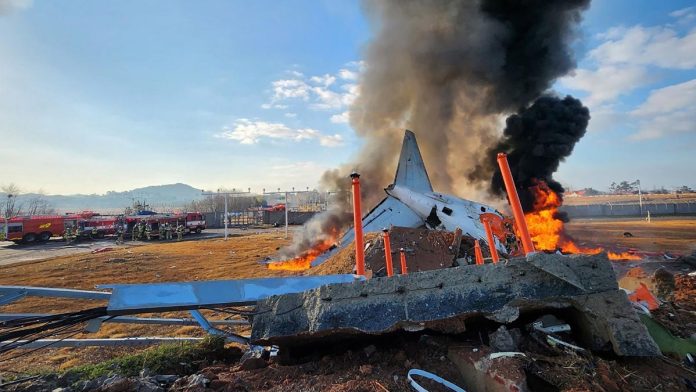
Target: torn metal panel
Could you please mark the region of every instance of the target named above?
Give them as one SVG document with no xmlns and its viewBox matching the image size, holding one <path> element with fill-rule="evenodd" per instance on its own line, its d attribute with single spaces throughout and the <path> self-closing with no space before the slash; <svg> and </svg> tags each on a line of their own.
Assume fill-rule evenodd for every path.
<svg viewBox="0 0 696 392">
<path fill-rule="evenodd" d="M 44 297 L 67 298 L 77 299 L 100 300 L 109 300 L 111 293 L 107 292 L 97 291 L 79 290 L 56 288 L 21 286 L 0 286 L 0 305 L 4 305 L 15 301 L 25 297 Z"/>
<path fill-rule="evenodd" d="M 103 285 L 98 288 L 109 288 L 113 290 L 107 309 L 108 313 L 113 315 L 175 310 L 185 310 L 196 309 L 213 306 L 234 305 L 249 305 L 269 296 L 301 292 L 329 284 L 353 282 L 358 278 L 351 274 L 338 275 L 312 276 L 234 280 L 179 282 L 144 284 L 125 284 Z"/>
<path fill-rule="evenodd" d="M 26 341 L 0 342 L 3 347 L 10 347 L 18 349 L 60 348 L 65 347 L 112 346 L 140 346 L 167 343 L 200 342 L 204 338 L 182 337 L 134 337 L 132 338 L 79 339 L 43 339 L 32 341 Z"/>
<path fill-rule="evenodd" d="M 252 323 L 252 344 L 288 346 L 309 344 L 329 336 L 336 339 L 363 334 L 382 334 L 402 329 L 409 330 L 428 328 L 447 333 L 463 332 L 466 328 L 467 319 L 483 316 L 501 323 L 513 322 L 526 312 L 535 312 L 543 310 L 562 310 L 578 314 L 583 343 L 593 349 L 604 350 L 610 347 L 617 355 L 659 355 L 659 350 L 634 312 L 624 293 L 619 290 L 611 265 L 604 255 L 576 256 L 549 255 L 542 253 L 504 263 L 460 267 L 422 272 L 388 278 L 379 278 L 353 284 L 335 284 L 301 293 L 278 296 L 259 301 Z"/>
<path fill-rule="evenodd" d="M 200 324 L 194 319 L 178 318 L 147 318 L 124 316 L 110 317 L 112 316 L 106 316 L 95 319 L 105 323 L 139 324 L 146 325 L 168 325 L 191 326 L 196 326 Z M 44 313 L 0 313 L 0 322 L 16 320 L 20 320 L 24 318 L 37 318 L 50 316 L 50 314 Z M 247 325 L 250 323 L 245 320 L 208 320 L 209 324 L 226 326 L 235 325 Z"/>
</svg>

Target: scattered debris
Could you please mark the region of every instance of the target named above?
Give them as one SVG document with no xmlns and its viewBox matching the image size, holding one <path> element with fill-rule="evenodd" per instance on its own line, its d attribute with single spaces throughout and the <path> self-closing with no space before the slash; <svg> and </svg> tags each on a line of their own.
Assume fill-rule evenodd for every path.
<svg viewBox="0 0 696 392">
<path fill-rule="evenodd" d="M 466 391 L 454 384 L 432 373 L 428 372 L 418 369 L 412 369 L 407 373 L 407 378 L 409 383 L 416 391 L 421 392 L 429 392 L 415 381 L 412 377 L 416 375 L 427 378 L 440 384 L 456 392 L 466 392 Z"/>
<path fill-rule="evenodd" d="M 633 293 L 628 296 L 629 300 L 640 303 L 645 306 L 648 310 L 653 311 L 659 307 L 659 302 L 650 291 L 644 283 L 640 283 L 640 285 Z"/>
<path fill-rule="evenodd" d="M 549 335 L 548 337 L 547 335 L 547 343 L 548 341 L 551 346 L 561 345 L 561 346 L 569 348 L 576 351 L 585 351 L 585 349 L 581 347 L 568 343 Z"/>
<path fill-rule="evenodd" d="M 100 247 L 102 248 L 97 248 L 92 251 L 91 253 L 93 254 L 102 253 L 106 252 L 111 251 L 114 249 L 110 247 Z"/>
<path fill-rule="evenodd" d="M 499 327 L 496 331 L 489 335 L 489 340 L 491 348 L 497 351 L 512 351 L 517 350 L 517 345 L 513 336 L 507 329 L 504 325 Z"/>
</svg>

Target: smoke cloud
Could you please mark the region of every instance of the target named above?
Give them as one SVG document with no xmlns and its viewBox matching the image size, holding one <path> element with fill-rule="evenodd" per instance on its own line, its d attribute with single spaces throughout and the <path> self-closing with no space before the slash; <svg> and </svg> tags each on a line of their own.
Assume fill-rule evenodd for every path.
<svg viewBox="0 0 696 392">
<path fill-rule="evenodd" d="M 571 154 L 575 145 L 585 134 L 590 117 L 589 111 L 578 99 L 568 96 L 562 99 L 554 96 L 545 96 L 538 99 L 529 108 L 523 109 L 507 118 L 503 139 L 489 152 L 489 165 L 497 168 L 496 157 L 498 152 L 506 152 L 523 208 L 525 212 L 533 210 L 534 195 L 531 189 L 539 179 L 543 181 L 562 198 L 564 190 L 560 183 L 553 179 L 553 173 L 557 170 L 560 163 Z M 491 190 L 494 194 L 503 195 L 505 190 L 500 171 L 496 170 L 491 181 Z"/>
<path fill-rule="evenodd" d="M 6 15 L 19 10 L 25 9 L 31 6 L 34 0 L 0 0 L 0 15 Z"/>
<path fill-rule="evenodd" d="M 329 190 L 346 189 L 350 186 L 349 173 L 353 170 L 360 172 L 365 206 L 371 207 L 385 195 L 381 189 L 392 182 L 404 129 L 411 129 L 416 135 L 433 184 L 437 190 L 479 200 L 486 198 L 494 168 L 487 164 L 489 150 L 499 142 L 504 115 L 528 106 L 552 86 L 555 79 L 568 73 L 576 66 L 569 47 L 575 36 L 575 29 L 590 0 L 433 0 L 429 1 L 384 0 L 364 2 L 364 9 L 376 32 L 365 53 L 365 69 L 360 78 L 360 93 L 350 109 L 350 124 L 364 140 L 363 147 L 352 162 L 324 174 L 322 184 Z M 351 225 L 348 219 L 340 221 L 342 229 Z"/>
</svg>

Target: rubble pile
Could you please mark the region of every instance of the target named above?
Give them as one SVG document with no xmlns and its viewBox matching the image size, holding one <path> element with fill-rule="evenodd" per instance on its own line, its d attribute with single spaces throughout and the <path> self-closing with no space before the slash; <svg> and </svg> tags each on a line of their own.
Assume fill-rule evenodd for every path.
<svg viewBox="0 0 696 392">
<path fill-rule="evenodd" d="M 394 273 L 400 274 L 399 252 L 402 247 L 405 252 L 409 272 L 427 271 L 472 263 L 473 261 L 474 238 L 464 235 L 458 237 L 454 232 L 444 231 L 435 231 L 422 228 L 392 227 L 389 232 L 391 244 Z M 307 274 L 318 275 L 328 274 L 349 273 L 354 272 L 355 262 L 355 251 L 354 242 L 339 251 L 320 265 L 307 270 Z M 381 277 L 386 275 L 384 241 L 381 233 L 368 233 L 365 237 L 365 261 L 366 269 L 372 272 L 373 276 Z M 488 254 L 487 246 L 482 245 L 484 254 Z"/>
<path fill-rule="evenodd" d="M 460 263 L 465 264 L 473 259 L 474 239 L 468 236 L 463 236 L 447 231 L 437 231 L 421 228 L 392 227 L 389 232 L 393 260 L 399 260 L 399 252 L 402 247 L 406 254 L 409 272 L 427 271 L 455 266 Z M 366 268 L 373 271 L 374 276 L 386 276 L 385 253 L 383 237 L 378 237 L 372 246 L 368 247 L 365 253 Z M 394 274 L 402 273 L 399 262 L 393 262 Z"/>
</svg>

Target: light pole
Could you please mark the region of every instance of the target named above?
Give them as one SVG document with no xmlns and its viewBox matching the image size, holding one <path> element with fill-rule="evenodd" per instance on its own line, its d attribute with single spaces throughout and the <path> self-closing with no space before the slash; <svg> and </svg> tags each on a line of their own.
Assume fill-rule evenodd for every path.
<svg viewBox="0 0 696 392">
<path fill-rule="evenodd" d="M 222 192 L 219 188 L 216 193 L 208 192 L 209 193 L 203 192 L 203 195 L 207 196 L 211 196 L 216 194 L 219 195 L 224 195 L 224 239 L 227 240 L 228 236 L 228 196 L 231 195 L 233 196 L 243 194 L 251 194 L 249 187 L 247 192 L 237 192 L 235 188 L 233 188 L 232 192 Z"/>
<path fill-rule="evenodd" d="M 4 240 L 8 240 L 9 234 L 9 208 L 10 200 L 13 196 L 12 194 L 8 194 L 4 213 L 5 226 L 4 229 Z"/>
<path fill-rule="evenodd" d="M 308 193 L 311 191 L 295 191 L 295 187 L 292 187 L 292 191 L 281 191 L 279 187 L 277 192 L 266 192 L 264 187 L 263 193 L 264 195 L 279 194 L 284 194 L 285 202 L 284 212 L 285 218 L 285 238 L 287 239 L 289 235 L 288 222 L 289 218 L 288 217 L 289 204 L 288 195 L 291 193 L 296 195 L 303 193 Z"/>
</svg>

